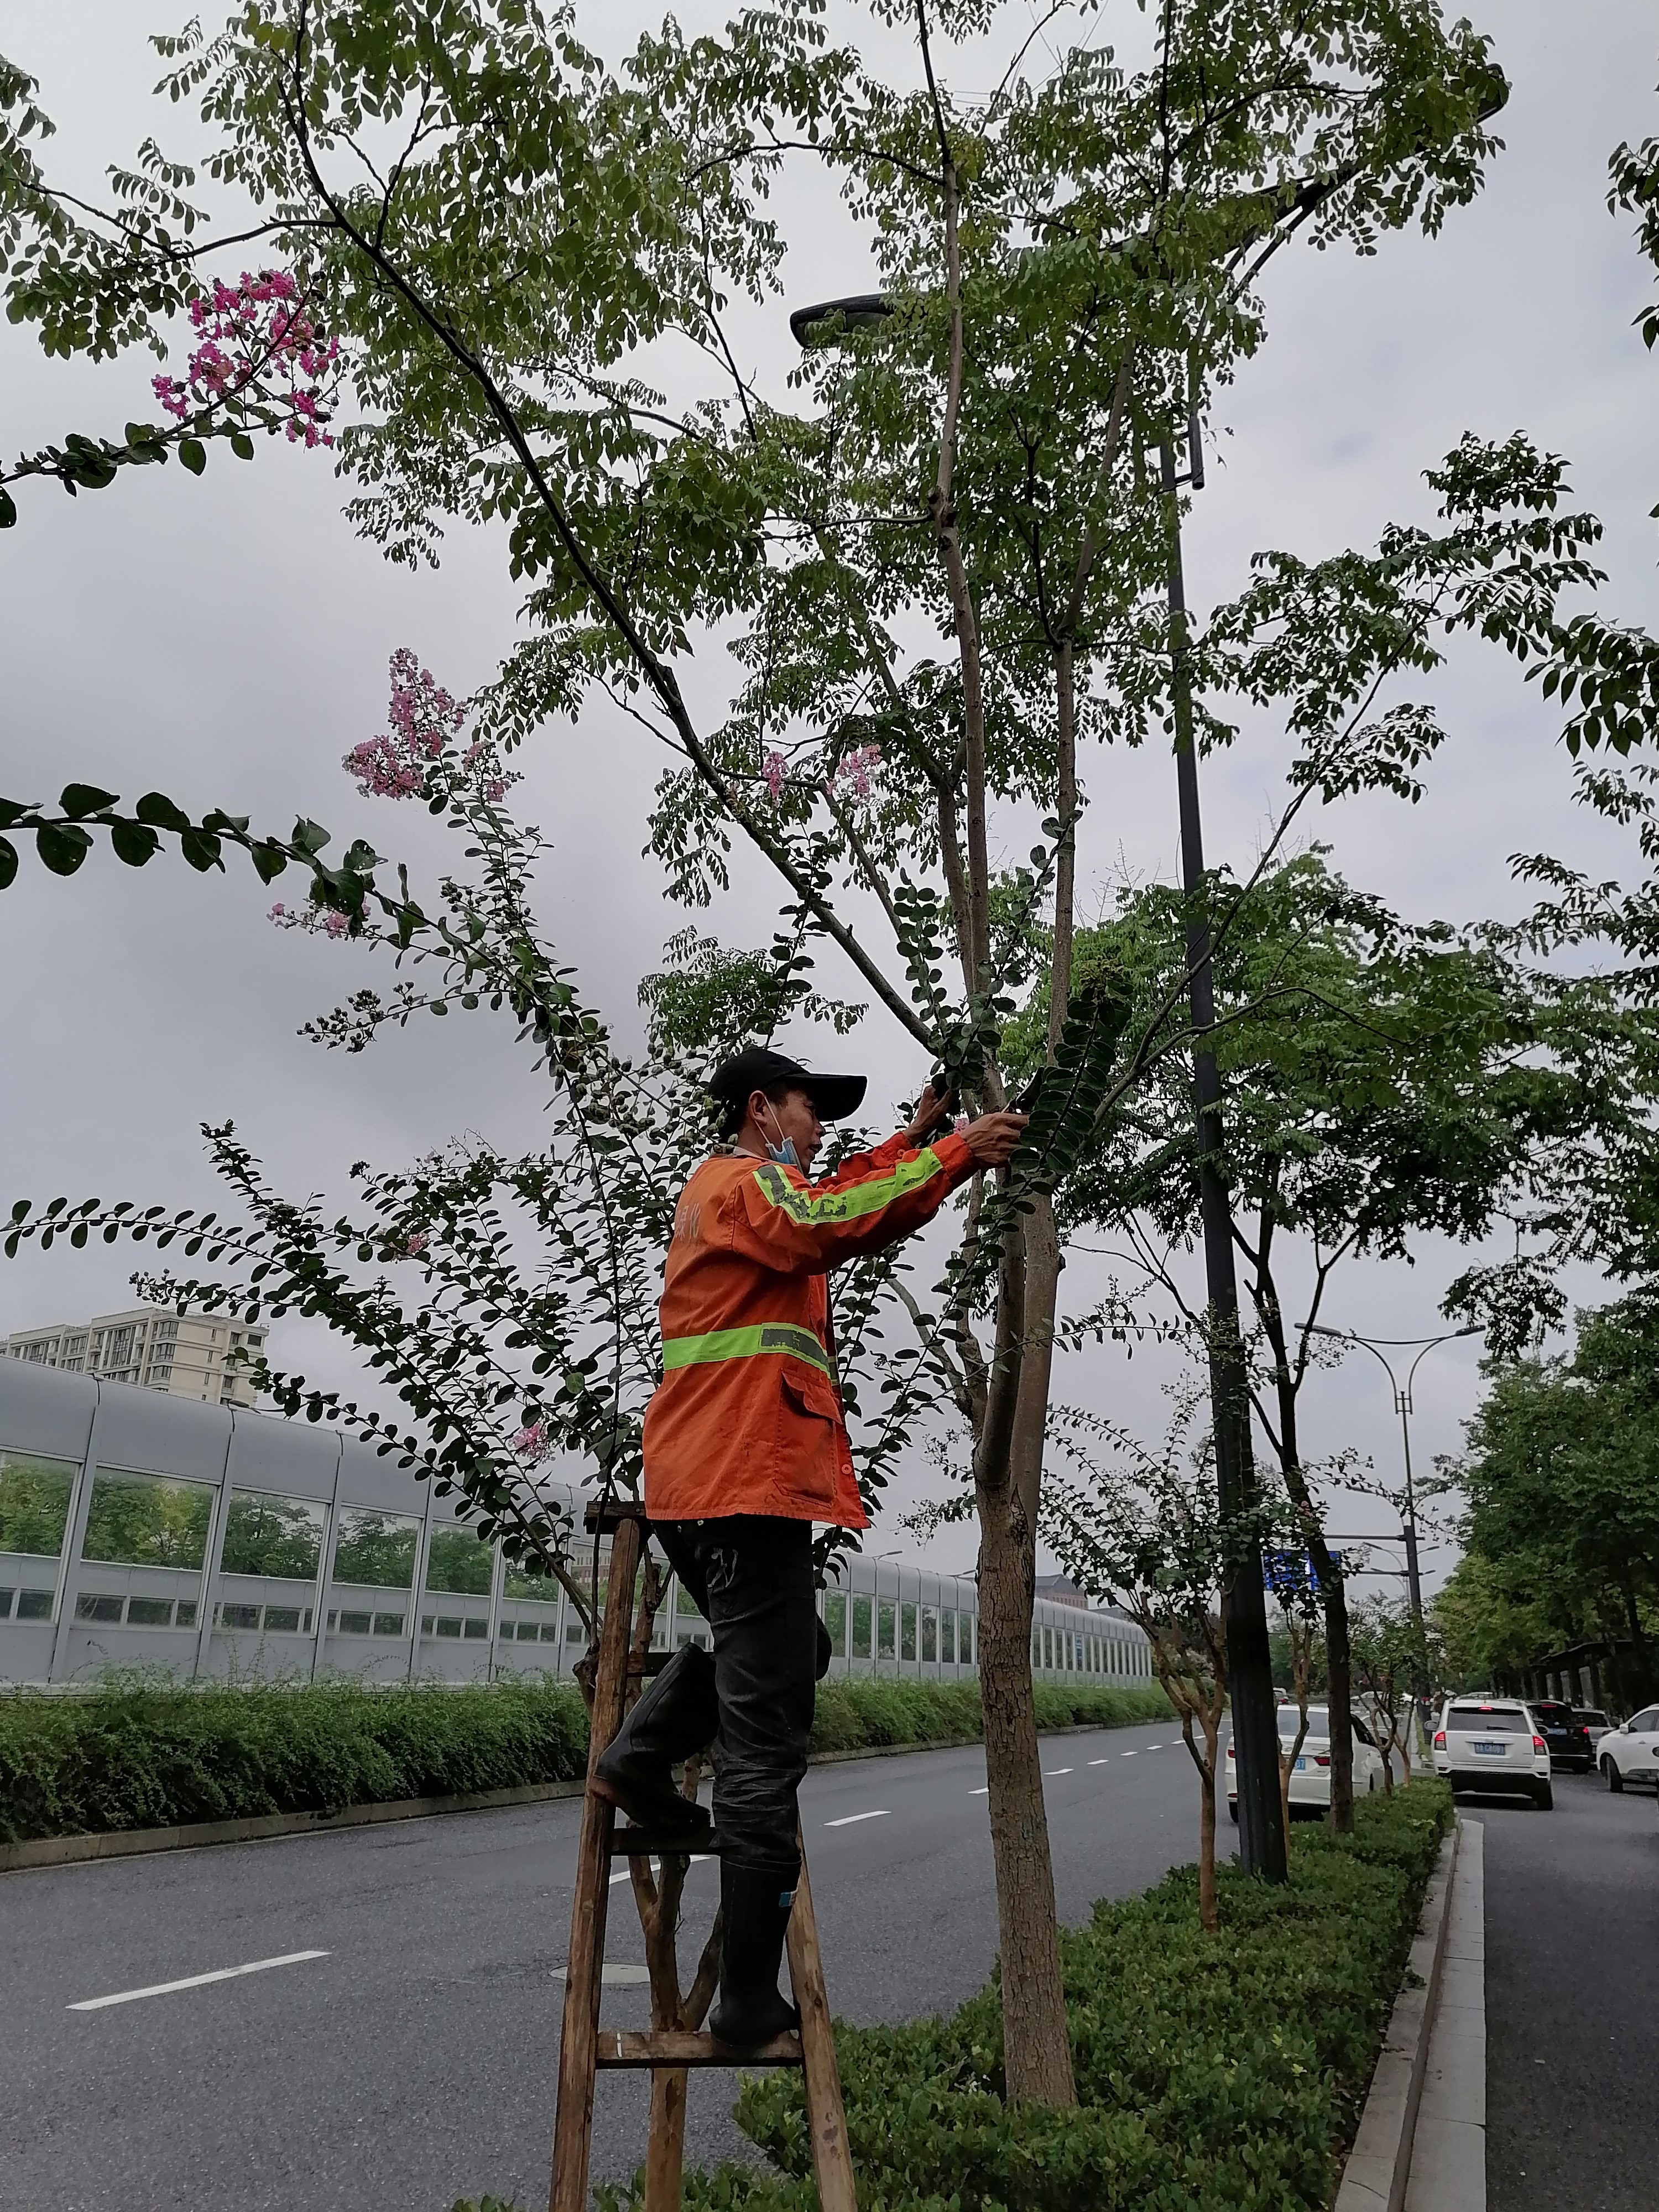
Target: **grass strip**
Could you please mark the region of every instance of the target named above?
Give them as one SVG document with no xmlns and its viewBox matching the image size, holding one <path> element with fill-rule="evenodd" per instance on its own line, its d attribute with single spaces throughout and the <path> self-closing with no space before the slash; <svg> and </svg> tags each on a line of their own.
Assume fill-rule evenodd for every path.
<svg viewBox="0 0 1659 2212">
<path fill-rule="evenodd" d="M 350 1806 L 471 1793 L 577 1778 L 586 1771 L 588 1724 L 579 1692 L 568 1682 L 532 1681 L 451 1688 L 417 1686 L 373 1690 L 357 1684 L 174 1686 L 117 1677 L 87 1697 L 17 1693 L 0 1698 L 0 1843 L 162 1827 L 276 1814 L 340 1811 Z M 823 1752 L 975 1741 L 981 1733 L 978 1686 L 868 1678 L 820 1684 L 813 1748 Z M 1106 1726 L 1168 1714 L 1162 1693 L 1038 1687 L 1038 1723 L 1046 1729 L 1090 1722 Z"/>
</svg>

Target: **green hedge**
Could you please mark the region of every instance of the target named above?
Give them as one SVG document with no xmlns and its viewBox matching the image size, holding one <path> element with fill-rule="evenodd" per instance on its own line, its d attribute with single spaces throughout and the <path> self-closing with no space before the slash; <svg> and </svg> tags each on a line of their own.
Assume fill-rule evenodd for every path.
<svg viewBox="0 0 1659 2212">
<path fill-rule="evenodd" d="M 370 1690 L 357 1686 L 167 1688 L 116 1685 L 82 1698 L 19 1695 L 0 1700 L 0 1840 L 13 1842 L 69 1834 L 155 1827 L 277 1813 L 337 1810 L 354 1804 L 486 1790 L 569 1778 L 585 1770 L 587 1726 L 579 1692 L 564 1684 Z"/>
<path fill-rule="evenodd" d="M 972 1742 L 983 1735 L 978 1680 L 944 1684 L 873 1676 L 829 1678 L 818 1685 L 812 1743 L 814 1752 L 847 1751 L 906 1744 Z M 1049 1730 L 1082 1723 L 1111 1727 L 1169 1718 L 1172 1710 L 1161 1689 L 1064 1688 L 1040 1683 L 1034 1687 L 1039 1728 Z"/>
<path fill-rule="evenodd" d="M 1180 1869 L 1141 1898 L 1097 1906 L 1090 1924 L 1061 1938 L 1079 2106 L 1066 2112 L 1005 2105 L 1000 2014 L 994 1983 L 949 2018 L 867 2030 L 837 2026 L 837 2045 L 862 2212 L 1317 2212 L 1332 2203 L 1451 1805 L 1444 1785 L 1427 1781 L 1389 1798 L 1361 1801 L 1352 1840 L 1304 1828 L 1295 1834 L 1290 1885 L 1278 1890 L 1220 1871 L 1221 1931 L 1207 1937 L 1198 1924 L 1195 1869 Z M 685 2177 L 684 2212 L 816 2212 L 799 2075 L 781 2070 L 744 2082 L 736 2117 L 777 2172 L 729 2165 Z M 601 2212 L 639 2212 L 643 2179 L 629 2188 L 597 2191 Z"/>
<path fill-rule="evenodd" d="M 475 1792 L 574 1778 L 585 1771 L 588 1729 L 580 1695 L 570 1684 L 542 1682 L 448 1689 L 420 1686 L 373 1690 L 353 1685 L 171 1688 L 115 1682 L 87 1698 L 21 1693 L 0 1698 L 0 1844 L 64 1835 L 167 1826 L 252 1815 L 338 1810 L 354 1804 Z M 895 1744 L 973 1741 L 981 1733 L 977 1684 L 937 1685 L 874 1679 L 820 1684 L 814 1749 L 842 1751 Z M 1160 1692 L 1058 1692 L 1044 1685 L 1036 1691 L 1040 1723 L 1048 1728 L 1087 1719 L 1107 1726 L 1168 1712 Z"/>
</svg>

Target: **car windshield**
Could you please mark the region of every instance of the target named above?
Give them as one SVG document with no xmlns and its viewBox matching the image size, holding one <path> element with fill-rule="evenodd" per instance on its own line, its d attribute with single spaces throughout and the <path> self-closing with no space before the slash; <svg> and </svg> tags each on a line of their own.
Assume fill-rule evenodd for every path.
<svg viewBox="0 0 1659 2212">
<path fill-rule="evenodd" d="M 1534 1705 L 1534 1717 L 1551 1726 L 1569 1726 L 1574 1724 L 1574 1717 L 1570 1708 L 1559 1703 L 1544 1701 Z"/>
<path fill-rule="evenodd" d="M 1301 1724 L 1301 1717 L 1295 1705 L 1279 1707 L 1279 1723 L 1280 1734 L 1288 1740 L 1293 1741 Z M 1310 1706 L 1307 1716 L 1307 1736 L 1311 1737 L 1323 1737 L 1328 1735 L 1328 1713 L 1327 1708 Z"/>
<path fill-rule="evenodd" d="M 1575 1713 L 1574 1718 L 1582 1725 L 1604 1728 L 1608 1725 L 1606 1712 L 1599 1709 L 1578 1709 Z"/>
<path fill-rule="evenodd" d="M 1449 1709 L 1448 1726 L 1462 1733 L 1502 1735 L 1530 1733 L 1525 1715 L 1519 1708 L 1497 1705 L 1459 1705 Z"/>
</svg>

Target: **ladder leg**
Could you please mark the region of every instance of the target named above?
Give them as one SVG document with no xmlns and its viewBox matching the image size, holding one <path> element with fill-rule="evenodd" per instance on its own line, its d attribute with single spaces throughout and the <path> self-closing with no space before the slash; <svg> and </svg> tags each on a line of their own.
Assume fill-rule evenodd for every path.
<svg viewBox="0 0 1659 2212">
<path fill-rule="evenodd" d="M 681 2212 L 684 2143 L 686 2112 L 688 2075 L 685 2069 L 658 2068 L 653 2070 L 646 2170 L 645 2212 Z"/>
<path fill-rule="evenodd" d="M 584 1797 L 573 1906 L 560 2057 L 550 2212 L 586 2212 L 596 2064 L 614 1810 L 591 1793 Z M 590 1728 L 589 1774 L 622 1723 L 627 1683 L 628 1648 L 641 1535 L 637 1522 L 626 1519 L 615 1529 Z"/>
<path fill-rule="evenodd" d="M 794 1999 L 799 2011 L 805 2104 L 821 2212 L 857 2212 L 854 2173 L 820 1949 L 803 1844 L 800 1870 L 787 1939 Z"/>
</svg>

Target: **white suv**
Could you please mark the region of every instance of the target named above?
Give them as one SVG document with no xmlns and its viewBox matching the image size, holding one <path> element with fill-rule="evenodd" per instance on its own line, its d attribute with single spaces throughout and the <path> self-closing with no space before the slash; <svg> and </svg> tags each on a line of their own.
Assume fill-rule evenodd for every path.
<svg viewBox="0 0 1659 2212">
<path fill-rule="evenodd" d="M 1461 1791 L 1528 1795 L 1541 1810 L 1553 1808 L 1550 1752 L 1526 1704 L 1483 1692 L 1447 1700 L 1433 1743 L 1436 1772 L 1449 1781 L 1455 1796 Z"/>
<path fill-rule="evenodd" d="M 1649 1706 L 1601 1735 L 1596 1746 L 1598 1762 L 1611 1791 L 1621 1791 L 1628 1780 L 1659 1784 L 1659 1706 Z"/>
</svg>

